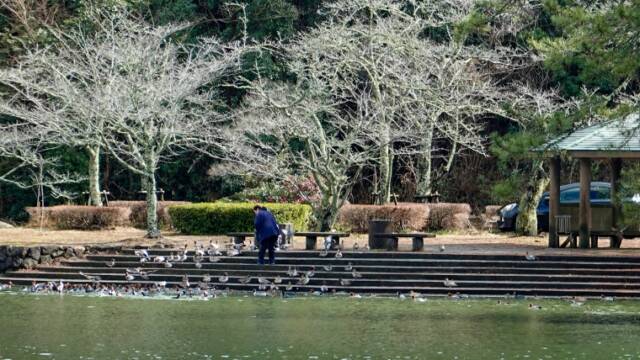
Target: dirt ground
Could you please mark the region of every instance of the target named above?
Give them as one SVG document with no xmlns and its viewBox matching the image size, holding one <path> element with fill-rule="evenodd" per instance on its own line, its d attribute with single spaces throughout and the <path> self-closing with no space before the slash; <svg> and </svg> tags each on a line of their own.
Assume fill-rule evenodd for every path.
<svg viewBox="0 0 640 360">
<path fill-rule="evenodd" d="M 484 232 L 480 233 L 438 234 L 435 238 L 425 239 L 425 252 L 439 252 L 440 245 L 445 245 L 445 253 L 515 254 L 529 252 L 536 254 L 572 254 L 611 255 L 640 255 L 640 241 L 634 240 L 624 240 L 621 249 L 608 249 L 609 241 L 605 238 L 600 239 L 600 249 L 546 249 L 547 240 L 546 236 L 534 237 L 515 236 L 511 234 L 499 234 Z M 160 242 L 168 246 L 182 246 L 186 243 L 192 246 L 194 241 L 208 244 L 211 240 L 221 245 L 229 243 L 230 239 L 226 236 L 194 236 L 184 235 L 168 232 L 163 232 L 163 238 L 159 240 L 152 240 L 144 238 L 145 232 L 139 229 L 131 228 L 118 228 L 113 230 L 91 231 L 55 230 L 27 228 L 0 229 L 0 245 L 14 245 L 19 246 L 42 245 L 120 245 L 128 246 L 141 245 L 151 246 Z M 362 248 L 367 242 L 367 234 L 353 234 L 343 241 L 343 248 L 347 251 L 353 248 L 355 242 Z M 293 248 L 299 250 L 304 249 L 305 239 L 297 236 L 294 240 Z M 400 239 L 400 251 L 410 251 L 411 239 Z"/>
</svg>

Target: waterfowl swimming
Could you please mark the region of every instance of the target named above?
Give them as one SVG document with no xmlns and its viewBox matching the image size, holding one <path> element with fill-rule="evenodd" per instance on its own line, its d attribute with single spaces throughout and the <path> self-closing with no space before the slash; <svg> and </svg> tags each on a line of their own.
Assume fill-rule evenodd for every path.
<svg viewBox="0 0 640 360">
<path fill-rule="evenodd" d="M 526 252 L 525 256 L 526 260 L 531 261 L 535 261 L 536 259 L 536 258 L 533 254 L 529 254 L 529 252 Z"/>
<path fill-rule="evenodd" d="M 454 287 L 458 286 L 456 282 L 447 278 L 443 281 L 444 286 L 449 287 Z"/>
<path fill-rule="evenodd" d="M 114 266 L 116 263 L 115 259 L 113 257 L 110 261 L 105 263 L 106 266 L 110 268 Z"/>
<path fill-rule="evenodd" d="M 148 258 L 150 257 L 147 250 L 143 249 L 141 250 L 136 250 L 135 249 L 134 254 L 139 257 Z"/>
<path fill-rule="evenodd" d="M 227 272 L 224 272 L 224 275 L 218 277 L 218 282 L 222 283 L 226 283 L 229 279 L 228 274 Z"/>
<path fill-rule="evenodd" d="M 173 264 L 172 266 L 172 263 L 171 263 L 167 261 L 167 262 L 164 263 L 164 267 L 167 268 L 172 268 Z"/>
</svg>

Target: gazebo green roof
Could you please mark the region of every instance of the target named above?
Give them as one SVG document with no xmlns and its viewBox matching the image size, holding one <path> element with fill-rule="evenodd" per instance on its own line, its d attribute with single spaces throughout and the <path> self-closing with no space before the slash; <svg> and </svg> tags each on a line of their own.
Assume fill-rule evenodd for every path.
<svg viewBox="0 0 640 360">
<path fill-rule="evenodd" d="M 612 120 L 576 130 L 552 140 L 535 150 L 549 153 L 568 152 L 574 157 L 607 158 L 615 157 L 630 158 L 640 158 L 640 113 L 633 113 L 622 119 Z"/>
</svg>

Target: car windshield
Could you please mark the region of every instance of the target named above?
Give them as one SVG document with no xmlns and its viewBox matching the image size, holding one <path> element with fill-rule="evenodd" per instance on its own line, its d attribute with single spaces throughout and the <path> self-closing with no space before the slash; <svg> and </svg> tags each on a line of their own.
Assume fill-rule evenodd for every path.
<svg viewBox="0 0 640 360">
<path fill-rule="evenodd" d="M 573 188 L 561 192 L 560 197 L 560 202 L 570 202 L 579 201 L 580 193 L 580 188 Z M 591 188 L 590 195 L 590 200 L 609 200 L 609 192 L 610 192 L 609 188 L 603 187 L 598 187 L 594 188 Z"/>
</svg>

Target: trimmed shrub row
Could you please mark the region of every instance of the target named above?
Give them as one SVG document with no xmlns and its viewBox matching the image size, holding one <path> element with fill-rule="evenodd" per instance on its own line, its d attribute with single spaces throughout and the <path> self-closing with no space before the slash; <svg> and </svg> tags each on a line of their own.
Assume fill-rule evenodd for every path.
<svg viewBox="0 0 640 360">
<path fill-rule="evenodd" d="M 471 208 L 469 204 L 453 203 L 437 203 L 431 204 L 409 203 L 400 203 L 396 206 L 391 204 L 385 205 L 359 205 L 351 204 L 343 206 L 340 210 L 338 217 L 338 225 L 354 232 L 366 232 L 368 228 L 368 221 L 374 219 L 391 219 L 395 231 L 415 231 L 438 230 L 464 230 L 470 227 Z"/>
<path fill-rule="evenodd" d="M 121 207 L 69 206 L 65 205 L 42 208 L 30 207 L 26 209 L 30 216 L 28 226 L 40 226 L 61 229 L 69 229 L 88 230 L 105 229 L 128 225 L 131 213 L 130 209 Z"/>
<path fill-rule="evenodd" d="M 426 204 L 406 203 L 399 203 L 398 206 L 392 205 L 369 205 L 349 204 L 345 205 L 340 209 L 338 217 L 338 224 L 342 227 L 347 227 L 351 232 L 363 233 L 368 231 L 368 221 L 375 219 L 388 219 L 392 221 L 393 231 L 401 231 L 405 230 L 416 231 L 426 230 L 428 224 L 429 214 L 429 208 Z"/>
<path fill-rule="evenodd" d="M 230 232 L 254 232 L 254 217 L 253 208 L 256 203 L 229 203 L 217 202 L 215 203 L 203 203 L 173 206 L 169 207 L 169 213 L 174 225 L 175 229 L 185 234 L 224 234 Z M 268 203 L 262 205 L 268 208 L 274 215 L 279 223 L 292 223 L 295 231 L 302 231 L 308 228 L 312 210 L 309 205 L 299 204 L 290 204 Z"/>
<path fill-rule="evenodd" d="M 109 207 L 121 207 L 130 209 L 129 225 L 138 228 L 146 229 L 146 219 L 147 215 L 146 210 L 146 201 L 109 201 Z M 190 202 L 176 201 L 159 201 L 157 211 L 158 220 L 160 228 L 173 228 L 171 217 L 168 210 L 170 206 L 190 204 Z"/>
</svg>

